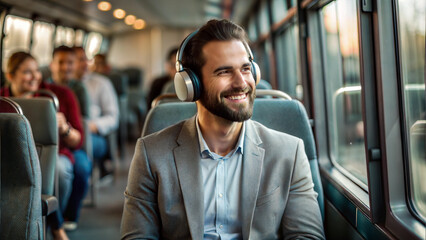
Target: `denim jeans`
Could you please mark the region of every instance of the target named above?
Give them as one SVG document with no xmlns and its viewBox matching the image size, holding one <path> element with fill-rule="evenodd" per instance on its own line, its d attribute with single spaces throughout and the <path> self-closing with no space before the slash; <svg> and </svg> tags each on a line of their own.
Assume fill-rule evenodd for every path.
<svg viewBox="0 0 426 240">
<path fill-rule="evenodd" d="M 103 159 L 107 156 L 108 152 L 108 143 L 106 137 L 96 134 L 92 134 L 91 136 L 92 140 L 93 156 L 94 159 L 98 160 L 98 161 Z"/>
<path fill-rule="evenodd" d="M 79 217 L 80 210 L 82 205 L 82 202 L 87 192 L 89 184 L 88 181 L 91 175 L 92 167 L 92 163 L 89 159 L 85 151 L 81 150 L 77 150 L 73 152 L 75 162 L 73 166 L 74 179 L 72 183 L 72 191 L 67 204 L 64 214 L 64 218 L 68 220 L 77 222 Z"/>
<path fill-rule="evenodd" d="M 53 213 L 48 216 L 48 220 L 49 224 L 53 229 L 57 229 L 61 228 L 63 222 L 63 218 L 62 214 L 66 207 L 72 190 L 72 184 L 74 177 L 73 166 L 70 160 L 67 156 L 63 155 L 59 155 L 56 166 L 57 170 L 56 171 L 58 175 L 58 192 L 56 195 L 58 198 L 58 209 Z"/>
<path fill-rule="evenodd" d="M 77 221 L 78 219 L 82 201 L 87 192 L 88 186 L 88 180 L 91 174 L 92 164 L 87 155 L 83 150 L 75 150 L 73 154 L 75 161 L 74 165 L 65 155 L 59 155 L 57 165 L 58 181 L 58 185 L 59 192 L 58 197 L 59 205 L 59 209 L 52 214 L 48 216 L 48 220 L 49 224 L 53 229 L 57 229 L 61 228 L 65 217 L 68 220 L 73 221 Z"/>
</svg>

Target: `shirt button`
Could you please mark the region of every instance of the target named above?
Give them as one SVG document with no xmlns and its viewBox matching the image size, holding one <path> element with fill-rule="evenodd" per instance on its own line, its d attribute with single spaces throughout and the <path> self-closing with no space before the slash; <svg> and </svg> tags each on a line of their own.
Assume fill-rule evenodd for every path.
<svg viewBox="0 0 426 240">
<path fill-rule="evenodd" d="M 223 227 L 223 225 L 220 225 L 219 228 L 222 229 Z"/>
<path fill-rule="evenodd" d="M 222 192 L 221 194 L 220 192 L 219 197 L 222 198 L 223 196 Z"/>
<path fill-rule="evenodd" d="M 219 164 L 223 164 L 223 160 L 221 160 L 220 159 Z"/>
</svg>

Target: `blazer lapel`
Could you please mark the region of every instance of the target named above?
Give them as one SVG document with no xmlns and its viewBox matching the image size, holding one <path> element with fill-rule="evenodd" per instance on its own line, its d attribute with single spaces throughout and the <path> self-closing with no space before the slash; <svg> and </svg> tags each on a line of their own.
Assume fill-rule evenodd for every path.
<svg viewBox="0 0 426 240">
<path fill-rule="evenodd" d="M 263 169 L 264 149 L 258 146 L 262 142 L 256 131 L 253 126 L 252 122 L 249 120 L 246 125 L 246 131 L 244 151 L 243 159 L 242 180 L 242 202 L 243 220 L 242 231 L 243 239 L 249 239 L 249 235 L 252 223 L 256 201 L 257 199 L 261 175 Z"/>
<path fill-rule="evenodd" d="M 199 146 L 195 123 L 195 116 L 185 122 L 176 142 L 180 145 L 174 149 L 175 163 L 177 167 L 178 176 L 184 202 L 185 209 L 192 239 L 202 239 L 204 230 L 204 198 L 202 174 L 200 164 Z"/>
</svg>

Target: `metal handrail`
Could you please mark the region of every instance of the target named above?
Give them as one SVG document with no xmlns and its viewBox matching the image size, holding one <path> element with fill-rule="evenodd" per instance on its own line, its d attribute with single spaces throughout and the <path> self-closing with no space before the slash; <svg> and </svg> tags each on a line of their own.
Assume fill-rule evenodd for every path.
<svg viewBox="0 0 426 240">
<path fill-rule="evenodd" d="M 23 111 L 19 104 L 12 100 L 6 97 L 0 97 L 0 101 L 4 102 L 11 106 L 15 111 L 15 113 L 17 113 L 23 115 Z"/>
</svg>

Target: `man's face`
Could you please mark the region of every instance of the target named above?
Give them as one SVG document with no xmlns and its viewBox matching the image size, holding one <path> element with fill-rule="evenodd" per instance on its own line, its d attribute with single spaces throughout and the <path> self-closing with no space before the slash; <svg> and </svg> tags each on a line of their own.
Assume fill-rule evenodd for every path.
<svg viewBox="0 0 426 240">
<path fill-rule="evenodd" d="M 67 84 L 74 76 L 75 65 L 76 57 L 74 53 L 70 52 L 58 52 L 53 56 L 52 63 L 51 62 L 50 67 L 52 74 L 53 81 L 60 84 Z"/>
<path fill-rule="evenodd" d="M 199 101 L 206 109 L 215 115 L 231 121 L 236 121 L 240 122 L 248 119 L 252 116 L 253 108 L 253 103 L 255 96 L 255 82 L 252 75 L 251 68 L 252 66 L 248 58 L 248 55 L 243 43 L 237 40 L 232 40 L 228 41 L 213 41 L 208 43 L 203 47 L 202 52 L 206 62 L 201 70 L 202 74 L 203 92 Z"/>
<path fill-rule="evenodd" d="M 77 49 L 75 50 L 77 62 L 76 66 L 75 75 L 75 76 L 77 80 L 81 80 L 81 79 L 88 71 L 88 60 L 85 51 L 82 49 Z"/>
</svg>

